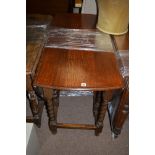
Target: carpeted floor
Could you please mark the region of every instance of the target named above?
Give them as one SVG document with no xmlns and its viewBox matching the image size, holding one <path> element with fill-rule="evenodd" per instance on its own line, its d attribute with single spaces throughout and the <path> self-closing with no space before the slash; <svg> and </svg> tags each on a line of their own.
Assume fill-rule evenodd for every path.
<svg viewBox="0 0 155 155">
<path fill-rule="evenodd" d="M 41 128 L 39 128 L 35 127 L 36 131 L 39 141 L 41 148 L 40 146 L 39 154 L 37 155 L 128 155 L 129 150 L 129 133 L 128 135 L 129 130 L 128 119 L 125 123 L 121 134 L 117 139 L 113 140 L 111 134 L 110 126 L 108 116 L 106 113 L 106 117 L 104 123 L 104 127 L 102 132 L 99 136 L 95 136 L 93 130 L 65 129 L 58 129 L 58 131 L 56 135 L 52 135 L 48 127 L 48 120 L 46 111 L 44 108 L 42 119 L 42 123 Z M 60 103 L 58 115 L 58 122 L 69 123 L 79 123 L 94 124 L 94 120 L 92 112 L 92 105 L 93 105 L 92 101 L 92 96 L 82 96 L 78 97 L 60 97 Z"/>
</svg>

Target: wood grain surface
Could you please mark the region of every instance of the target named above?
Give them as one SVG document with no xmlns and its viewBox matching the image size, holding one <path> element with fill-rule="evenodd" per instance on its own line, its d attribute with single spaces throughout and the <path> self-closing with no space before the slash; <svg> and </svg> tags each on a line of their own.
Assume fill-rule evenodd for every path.
<svg viewBox="0 0 155 155">
<path fill-rule="evenodd" d="M 87 124 L 75 124 L 61 123 L 57 123 L 57 127 L 59 128 L 63 128 L 74 129 L 81 129 L 94 130 L 96 129 L 96 126 L 95 125 Z"/>
<path fill-rule="evenodd" d="M 65 13 L 63 14 L 56 14 L 54 17 L 52 24 L 52 26 L 57 26 L 65 28 L 86 29 L 92 29 L 96 28 L 96 23 L 97 17 L 96 15 L 84 14 L 69 14 Z"/>
<path fill-rule="evenodd" d="M 26 74 L 30 74 L 34 73 L 37 65 L 38 64 L 41 53 L 43 46 L 44 45 L 42 41 L 40 42 L 41 41 L 38 41 L 34 42 L 29 42 L 26 47 Z"/>
<path fill-rule="evenodd" d="M 37 73 L 34 81 L 34 85 L 38 86 L 51 88 L 54 89 L 60 89 L 69 90 L 67 89 L 76 90 L 107 90 L 121 88 L 123 85 L 122 78 L 119 72 L 115 56 L 113 53 L 105 52 L 97 52 L 77 50 L 70 50 L 51 48 L 45 48 L 42 54 L 39 65 Z"/>
</svg>

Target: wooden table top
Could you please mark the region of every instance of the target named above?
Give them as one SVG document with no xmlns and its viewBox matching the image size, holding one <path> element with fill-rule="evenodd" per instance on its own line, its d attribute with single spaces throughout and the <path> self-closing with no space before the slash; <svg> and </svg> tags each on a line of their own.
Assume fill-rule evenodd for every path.
<svg viewBox="0 0 155 155">
<path fill-rule="evenodd" d="M 72 14 L 67 13 L 63 14 L 55 14 L 57 15 L 53 16 L 53 20 L 51 24 L 52 26 L 56 26 L 65 28 L 80 29 L 95 29 L 96 27 L 97 17 L 96 15 L 84 14 Z"/>
<path fill-rule="evenodd" d="M 121 88 L 123 85 L 122 78 L 119 72 L 114 54 L 111 52 L 101 52 L 83 51 L 73 50 L 50 48 L 45 48 L 40 59 L 38 70 L 36 77 L 34 81 L 34 85 L 42 87 L 46 87 L 55 89 L 70 90 L 107 90 Z"/>
<path fill-rule="evenodd" d="M 42 53 L 36 74 L 32 85 L 43 87 L 62 90 L 102 90 L 100 91 L 106 90 L 122 88 L 123 86 L 123 82 L 122 77 L 119 71 L 114 52 L 100 51 L 101 52 L 87 50 L 65 49 L 45 47 Z M 96 25 L 96 15 L 78 14 L 56 14 L 53 19 L 52 26 L 67 28 L 78 29 L 95 29 Z"/>
<path fill-rule="evenodd" d="M 36 42 L 31 42 L 27 43 L 26 50 L 26 75 L 28 75 L 34 73 L 36 68 L 39 61 L 39 60 L 42 50 L 44 43 L 41 41 L 34 41 Z"/>
<path fill-rule="evenodd" d="M 44 43 L 46 39 L 46 30 L 48 26 L 49 26 L 52 21 L 52 16 L 48 15 L 34 14 L 28 14 L 26 20 L 26 55 L 26 75 L 30 75 L 34 74 L 36 68 L 39 61 L 39 60 Z"/>
</svg>

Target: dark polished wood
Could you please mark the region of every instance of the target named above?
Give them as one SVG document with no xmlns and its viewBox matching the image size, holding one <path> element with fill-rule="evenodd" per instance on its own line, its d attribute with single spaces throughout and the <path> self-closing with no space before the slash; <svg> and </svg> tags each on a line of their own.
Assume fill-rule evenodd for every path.
<svg viewBox="0 0 155 155">
<path fill-rule="evenodd" d="M 98 117 L 99 109 L 100 106 L 102 102 L 103 97 L 102 99 L 103 92 L 101 91 L 96 91 L 92 94 L 94 94 L 93 97 L 93 111 L 95 122 L 96 123 Z"/>
<path fill-rule="evenodd" d="M 43 46 L 43 42 L 38 40 L 38 41 L 27 42 L 26 51 L 26 90 L 28 95 L 28 99 L 30 104 L 31 112 L 32 110 L 33 117 L 32 121 L 39 127 L 41 126 L 41 119 L 43 107 L 44 107 L 43 104 L 39 103 L 38 99 L 32 84 L 33 78 L 35 74 L 36 68 L 39 61 L 40 55 L 41 57 L 41 53 Z"/>
<path fill-rule="evenodd" d="M 32 116 L 33 114 L 31 122 L 35 123 L 38 127 L 41 127 L 41 118 L 44 105 L 44 104 L 38 101 L 38 98 L 32 85 L 32 79 L 31 75 L 28 75 L 27 73 L 26 78 L 26 90 L 28 95 L 28 99 L 30 104 L 31 112 L 32 110 Z M 27 121 L 25 122 L 29 122 L 30 119 L 29 118 L 31 117 L 27 116 L 26 119 Z"/>
<path fill-rule="evenodd" d="M 32 84 L 33 78 L 35 74 L 38 62 L 41 55 L 42 49 L 44 45 L 44 43 L 46 39 L 46 30 L 47 28 L 50 24 L 52 20 L 52 16 L 48 15 L 34 14 L 27 14 L 26 23 L 26 89 L 28 96 L 27 94 L 29 101 L 30 105 L 33 116 L 32 119 L 35 124 L 39 127 L 41 126 L 41 120 L 42 112 L 44 105 L 41 100 L 38 100 L 42 95 L 41 96 L 37 95 L 36 90 L 39 88 L 34 89 L 33 85 Z M 32 0 L 32 4 L 34 1 Z"/>
<path fill-rule="evenodd" d="M 38 102 L 37 97 L 34 90 L 33 91 L 32 83 L 32 79 L 30 75 L 27 75 L 26 78 L 26 90 L 28 94 L 28 97 L 30 105 L 31 110 L 34 118 L 32 119 L 35 120 L 39 119 L 38 110 L 39 110 L 38 107 Z M 40 123 L 39 125 L 37 121 L 36 124 L 39 128 L 40 127 Z"/>
<path fill-rule="evenodd" d="M 27 75 L 31 75 L 33 76 L 35 72 L 37 65 L 39 61 L 39 57 L 40 58 L 43 46 L 44 45 L 42 41 L 37 41 L 39 42 L 29 42 L 26 47 L 26 73 Z"/>
<path fill-rule="evenodd" d="M 41 102 L 37 105 L 37 109 L 38 109 L 36 114 L 37 116 L 36 118 L 33 114 L 33 116 L 26 116 L 26 122 L 29 123 L 34 123 L 39 127 L 41 127 L 41 119 L 44 106 L 44 104 L 45 103 Z M 32 107 L 32 109 L 33 109 L 33 108 Z"/>
<path fill-rule="evenodd" d="M 53 97 L 53 90 L 47 88 L 43 88 L 44 93 L 44 97 L 46 101 L 47 107 L 47 109 L 49 120 L 48 124 L 49 122 L 49 127 L 52 133 L 55 134 L 57 133 L 57 129 L 56 124 L 57 126 L 57 122 L 56 118 L 57 118 L 55 111 L 56 107 L 55 109 L 55 105 Z"/>
<path fill-rule="evenodd" d="M 81 51 L 71 50 L 51 48 L 45 48 L 42 54 L 39 65 L 38 71 L 36 75 L 36 77 L 34 81 L 34 85 L 42 87 L 46 87 L 54 89 L 64 89 L 68 90 L 72 89 L 77 90 L 104 90 L 117 89 L 122 88 L 123 84 L 122 78 L 119 72 L 114 54 L 110 52 L 101 52 Z"/>
<path fill-rule="evenodd" d="M 71 49 L 69 50 L 65 49 L 49 48 L 45 47 L 43 51 L 40 60 L 34 80 L 33 86 L 43 87 L 44 93 L 47 103 L 47 109 L 49 116 L 49 126 L 53 134 L 57 132 L 57 127 L 64 128 L 94 129 L 97 136 L 102 130 L 103 126 L 103 122 L 107 108 L 108 103 L 110 99 L 111 90 L 115 89 L 119 89 L 123 87 L 123 80 L 118 68 L 116 59 L 113 51 L 109 52 L 103 51 L 104 52 L 77 50 Z M 95 98 L 94 102 L 98 100 L 99 105 L 94 103 L 94 108 L 93 110 L 96 121 L 95 125 L 79 124 L 69 124 L 57 123 L 58 93 L 54 92 L 56 90 L 58 91 L 63 90 L 84 90 L 99 91 L 104 94 Z M 51 25 L 54 26 L 67 28 L 90 29 L 95 29 L 96 23 L 96 16 L 92 15 L 63 14 L 59 14 L 54 16 L 53 21 Z M 102 95 L 101 102 L 99 99 Z"/>
<path fill-rule="evenodd" d="M 102 131 L 103 127 L 103 123 L 105 116 L 107 110 L 108 104 L 112 97 L 112 91 L 106 91 L 102 94 L 101 98 L 102 96 L 102 100 L 99 108 L 98 115 L 96 123 L 96 127 L 97 127 L 95 131 L 95 135 L 98 136 Z"/>
<path fill-rule="evenodd" d="M 127 117 L 128 117 L 129 109 L 129 89 L 128 85 L 129 86 L 128 82 L 129 82 L 128 78 L 125 78 L 125 80 L 126 84 L 121 96 L 120 102 L 117 109 L 113 122 L 113 131 L 116 136 L 120 134 L 121 132 L 121 130 Z"/>
<path fill-rule="evenodd" d="M 52 17 L 54 17 L 53 21 L 51 25 L 54 26 L 66 28 L 79 29 L 95 29 L 96 27 L 97 17 L 96 15 L 84 14 L 70 14 L 64 13 L 66 14 L 57 14 L 54 16 Z"/>
<path fill-rule="evenodd" d="M 112 113 L 113 116 L 111 116 L 111 124 L 112 130 L 115 136 L 115 138 L 120 134 L 124 124 L 128 116 L 129 110 L 129 33 L 126 33 L 126 34 L 119 36 L 114 36 L 112 37 L 114 42 L 115 49 L 118 55 L 118 59 L 119 65 L 122 75 L 124 79 L 124 83 L 125 83 L 124 87 L 122 90 L 122 92 L 119 98 L 119 102 L 117 103 L 115 103 L 114 110 L 115 111 L 113 115 Z"/>
<path fill-rule="evenodd" d="M 54 112 L 56 120 L 57 122 L 57 115 L 59 104 L 59 91 L 57 90 L 53 90 L 52 103 L 53 101 L 54 108 Z"/>
<path fill-rule="evenodd" d="M 26 11 L 27 15 L 28 13 L 30 14 L 35 13 L 52 15 L 56 13 L 63 13 L 72 12 L 73 10 L 73 8 L 74 0 L 26 0 Z"/>
</svg>

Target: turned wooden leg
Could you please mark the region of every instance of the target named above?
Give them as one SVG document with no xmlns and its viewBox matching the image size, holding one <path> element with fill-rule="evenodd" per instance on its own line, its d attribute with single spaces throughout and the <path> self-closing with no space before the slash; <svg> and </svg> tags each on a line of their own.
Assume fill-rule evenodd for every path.
<svg viewBox="0 0 155 155">
<path fill-rule="evenodd" d="M 28 98 L 29 100 L 32 113 L 34 116 L 35 117 L 37 117 L 38 113 L 38 101 L 36 95 L 34 91 L 28 91 Z"/>
<path fill-rule="evenodd" d="M 47 111 L 49 119 L 49 127 L 52 133 L 55 134 L 57 133 L 57 125 L 56 127 L 57 123 L 56 112 L 57 110 L 55 109 L 57 109 L 55 105 L 55 103 L 56 105 L 55 100 L 58 101 L 54 98 L 56 98 L 55 91 L 47 88 L 43 88 L 44 93 L 44 97 L 47 103 Z"/>
<path fill-rule="evenodd" d="M 98 91 L 96 92 L 94 92 L 93 105 L 93 111 L 95 122 L 96 123 L 98 117 L 98 113 L 100 105 L 102 101 L 102 93 L 104 92 Z"/>
<path fill-rule="evenodd" d="M 101 133 L 102 132 L 103 124 L 103 123 L 107 109 L 108 103 L 110 100 L 112 96 L 112 92 L 110 91 L 105 91 L 103 94 L 102 100 L 103 100 L 101 103 L 98 114 L 98 119 L 97 117 L 96 125 L 97 129 L 95 131 L 95 135 L 98 136 L 100 132 Z"/>
<path fill-rule="evenodd" d="M 57 122 L 57 114 L 59 105 L 59 91 L 57 90 L 53 90 L 52 103 L 53 101 L 54 109 L 54 113 L 56 117 L 56 118 L 55 118 Z"/>
<path fill-rule="evenodd" d="M 33 115 L 33 121 L 39 128 L 41 125 L 41 120 L 39 118 L 39 113 L 38 115 L 39 110 L 38 105 L 38 100 L 34 90 L 32 86 L 32 80 L 29 74 L 28 76 L 27 74 L 26 79 L 26 86 L 27 94 L 30 105 L 31 110 Z"/>
<path fill-rule="evenodd" d="M 116 112 L 112 123 L 113 129 L 113 133 L 114 133 L 116 137 L 121 133 L 121 130 L 128 115 L 129 109 L 129 95 L 128 82 L 128 78 L 126 78 L 125 81 L 125 88 L 123 90 L 121 97 L 120 102 L 119 104 Z"/>
</svg>

